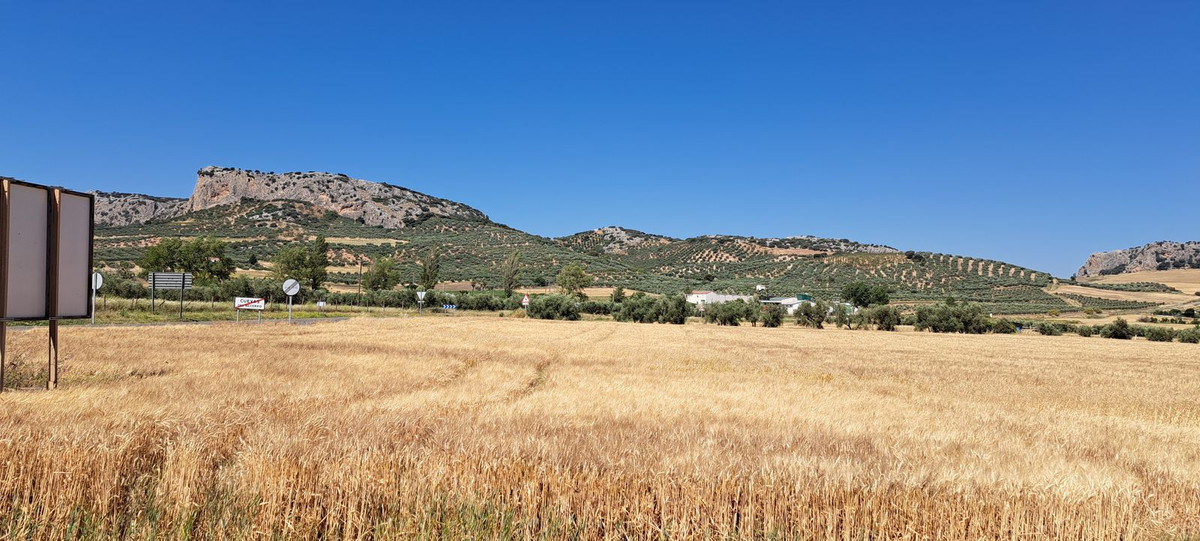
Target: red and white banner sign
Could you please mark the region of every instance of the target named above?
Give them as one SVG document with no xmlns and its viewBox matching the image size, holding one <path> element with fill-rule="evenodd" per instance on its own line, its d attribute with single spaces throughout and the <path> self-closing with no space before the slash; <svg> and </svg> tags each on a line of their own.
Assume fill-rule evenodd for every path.
<svg viewBox="0 0 1200 541">
<path fill-rule="evenodd" d="M 258 310 L 265 310 L 265 298 L 255 298 L 235 297 L 235 309 Z"/>
</svg>

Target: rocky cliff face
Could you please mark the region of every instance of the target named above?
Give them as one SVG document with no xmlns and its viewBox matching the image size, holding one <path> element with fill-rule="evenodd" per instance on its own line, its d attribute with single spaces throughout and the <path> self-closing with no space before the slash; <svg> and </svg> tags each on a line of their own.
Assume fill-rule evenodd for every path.
<svg viewBox="0 0 1200 541">
<path fill-rule="evenodd" d="M 199 171 L 195 190 L 187 205 L 188 210 L 194 211 L 237 202 L 244 199 L 268 201 L 279 200 L 292 200 L 305 202 L 335 212 L 344 217 L 361 221 L 367 225 L 400 228 L 428 216 L 439 216 L 470 220 L 488 220 L 483 213 L 466 205 L 430 196 L 396 186 L 351 178 L 346 175 L 314 172 L 268 173 L 210 166 Z"/>
<path fill-rule="evenodd" d="M 1086 278 L 1132 272 L 1160 270 L 1168 270 L 1174 268 L 1200 268 L 1200 242 L 1195 241 L 1182 243 L 1176 242 L 1162 241 L 1128 249 L 1097 253 L 1092 255 L 1077 273 L 1077 278 Z"/>
<path fill-rule="evenodd" d="M 159 219 L 169 219 L 183 214 L 188 211 L 188 199 L 158 197 L 136 194 L 108 192 L 93 192 L 95 199 L 94 215 L 96 225 L 117 227 L 133 224 L 137 224 Z"/>
</svg>

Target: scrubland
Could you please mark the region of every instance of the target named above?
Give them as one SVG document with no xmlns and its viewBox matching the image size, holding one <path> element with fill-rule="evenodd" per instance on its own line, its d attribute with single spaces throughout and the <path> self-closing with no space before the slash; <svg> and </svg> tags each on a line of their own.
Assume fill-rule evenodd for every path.
<svg viewBox="0 0 1200 541">
<path fill-rule="evenodd" d="M 0 398 L 0 538 L 442 538 L 1105 539 L 1174 538 L 1200 534 L 1200 357 L 1190 344 L 1016 335 L 967 336 L 880 332 L 517 320 L 493 317 L 359 319 L 306 326 L 226 325 L 62 329 L 62 386 L 57 390 L 8 390 Z M 33 382 L 45 355 L 45 329 L 9 333 L 10 377 Z"/>
</svg>

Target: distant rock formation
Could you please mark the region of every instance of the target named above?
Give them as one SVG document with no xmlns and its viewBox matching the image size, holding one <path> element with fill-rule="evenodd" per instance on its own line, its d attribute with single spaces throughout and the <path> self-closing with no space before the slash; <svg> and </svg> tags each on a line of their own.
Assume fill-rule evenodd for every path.
<svg viewBox="0 0 1200 541">
<path fill-rule="evenodd" d="M 94 213 L 96 225 L 117 227 L 177 217 L 187 212 L 189 208 L 188 199 L 149 196 L 145 195 L 113 192 L 92 192 L 95 197 Z"/>
<path fill-rule="evenodd" d="M 312 172 L 272 173 L 210 166 L 199 170 L 193 195 L 188 199 L 163 198 L 141 195 L 97 192 L 95 217 L 98 226 L 120 226 L 174 218 L 186 213 L 239 202 L 244 200 L 275 201 L 287 200 L 307 203 L 368 225 L 396 229 L 432 216 L 437 216 L 476 221 L 488 221 L 487 216 L 472 207 L 388 184 L 350 178 L 343 174 Z"/>
<path fill-rule="evenodd" d="M 1166 270 L 1177 268 L 1200 268 L 1200 241 L 1182 242 L 1160 241 L 1142 246 L 1092 254 L 1087 261 L 1077 272 L 1077 278 L 1091 278 L 1107 275 L 1145 271 Z"/>
</svg>

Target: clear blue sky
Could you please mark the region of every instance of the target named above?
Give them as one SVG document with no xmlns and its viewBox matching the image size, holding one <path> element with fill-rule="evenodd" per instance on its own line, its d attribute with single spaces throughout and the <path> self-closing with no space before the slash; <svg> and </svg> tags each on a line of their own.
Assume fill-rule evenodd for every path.
<svg viewBox="0 0 1200 541">
<path fill-rule="evenodd" d="M 474 205 L 499 222 L 550 237 L 611 224 L 676 236 L 718 233 L 769 236 L 810 234 L 1000 259 L 1069 276 L 1089 253 L 1167 239 L 1200 240 L 1200 3 L 1191 1 L 983 2 L 516 2 L 23 2 L 0 0 L 0 174 L 76 188 L 187 196 L 198 169 L 209 164 L 266 170 L 323 170 L 389 182 Z"/>
</svg>

